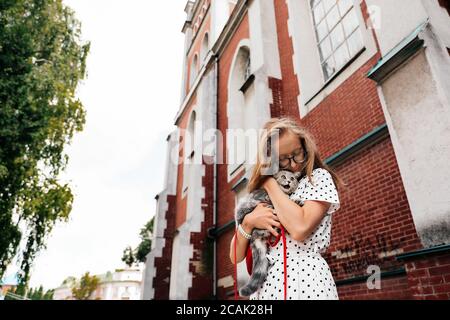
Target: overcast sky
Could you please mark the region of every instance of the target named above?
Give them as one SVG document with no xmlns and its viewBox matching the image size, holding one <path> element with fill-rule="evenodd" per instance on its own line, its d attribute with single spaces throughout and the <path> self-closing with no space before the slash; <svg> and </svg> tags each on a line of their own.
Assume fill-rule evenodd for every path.
<svg viewBox="0 0 450 320">
<path fill-rule="evenodd" d="M 77 18 L 82 22 L 83 37 L 91 42 L 91 50 L 88 60 L 88 77 L 80 88 L 79 95 L 87 112 L 87 121 L 83 132 L 75 135 L 72 145 L 67 150 L 71 160 L 63 179 L 69 179 L 75 198 L 69 223 L 57 227 L 48 241 L 48 249 L 42 252 L 36 261 L 31 280 L 31 286 L 43 285 L 47 289 L 59 286 L 67 276 L 80 276 L 83 272 L 100 273 L 124 266 L 121 260 L 123 249 L 128 245 L 137 245 L 139 229 L 155 214 L 156 204 L 154 196 L 162 190 L 164 173 L 167 135 L 174 129 L 173 120 L 179 107 L 184 37 L 181 30 L 185 18 L 184 7 L 187 0 L 154 1 L 150 0 L 63 0 L 66 4 L 75 10 Z"/>
</svg>

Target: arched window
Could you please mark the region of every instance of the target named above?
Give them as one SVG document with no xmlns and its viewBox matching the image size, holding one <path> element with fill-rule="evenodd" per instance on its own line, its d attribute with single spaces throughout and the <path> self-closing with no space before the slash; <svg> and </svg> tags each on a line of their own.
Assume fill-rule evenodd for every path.
<svg viewBox="0 0 450 320">
<path fill-rule="evenodd" d="M 249 47 L 244 40 L 242 45 L 239 48 L 233 60 L 228 86 L 228 102 L 227 111 L 228 119 L 227 142 L 227 150 L 228 178 L 230 179 L 247 163 L 254 157 L 256 144 L 258 136 L 258 120 L 260 116 L 255 106 L 255 92 L 251 74 L 250 53 Z"/>
<path fill-rule="evenodd" d="M 201 60 L 199 61 L 203 62 L 207 55 L 209 50 L 209 36 L 207 32 L 204 36 L 202 43 L 201 50 L 200 58 Z"/>
<path fill-rule="evenodd" d="M 191 89 L 193 84 L 196 79 L 198 71 L 198 56 L 196 53 L 192 61 L 192 63 L 190 69 L 190 73 L 189 88 Z"/>
<path fill-rule="evenodd" d="M 194 149 L 195 139 L 195 130 L 196 112 L 192 110 L 187 128 L 186 127 L 184 142 L 184 157 L 183 178 L 183 196 L 189 187 L 189 182 L 191 179 L 191 169 L 193 165 L 194 159 L 195 147 Z"/>
</svg>

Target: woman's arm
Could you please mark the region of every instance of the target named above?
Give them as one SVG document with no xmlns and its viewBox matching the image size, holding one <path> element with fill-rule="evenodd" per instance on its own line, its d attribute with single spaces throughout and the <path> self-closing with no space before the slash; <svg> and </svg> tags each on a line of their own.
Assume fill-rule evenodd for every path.
<svg viewBox="0 0 450 320">
<path fill-rule="evenodd" d="M 247 239 L 238 231 L 237 233 L 236 254 L 236 259 L 238 263 L 239 263 L 245 259 L 249 240 Z M 253 228 L 248 222 L 247 216 L 243 218 L 242 227 L 244 231 L 251 235 Z M 236 237 L 236 233 L 232 239 L 230 246 L 230 259 L 233 264 L 235 264 L 234 257 L 234 253 Z"/>
<path fill-rule="evenodd" d="M 280 222 L 278 218 L 272 213 L 272 209 L 267 207 L 267 203 L 259 203 L 253 211 L 245 216 L 242 222 L 242 226 L 245 232 L 251 234 L 254 228 L 259 229 L 265 229 L 272 233 L 275 237 L 278 235 L 273 227 L 280 227 Z M 241 234 L 238 230 L 237 234 L 236 251 L 236 260 L 238 263 L 244 260 L 246 256 L 247 249 L 249 241 L 241 235 Z M 235 262 L 234 255 L 234 249 L 236 238 L 234 235 L 230 244 L 230 259 L 234 265 Z"/>
<path fill-rule="evenodd" d="M 264 182 L 263 187 L 267 192 L 274 207 L 279 220 L 295 241 L 304 241 L 314 230 L 320 223 L 331 204 L 323 201 L 309 200 L 305 201 L 304 207 L 299 206 L 293 201 L 283 192 L 274 178 L 270 177 Z"/>
</svg>

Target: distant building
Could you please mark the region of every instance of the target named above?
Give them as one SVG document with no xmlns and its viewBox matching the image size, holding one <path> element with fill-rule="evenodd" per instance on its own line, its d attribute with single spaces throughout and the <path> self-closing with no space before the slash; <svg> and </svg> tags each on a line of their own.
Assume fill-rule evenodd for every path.
<svg viewBox="0 0 450 320">
<path fill-rule="evenodd" d="M 55 289 L 53 296 L 53 300 L 72 300 L 72 289 L 71 289 L 75 284 L 77 279 L 74 277 L 70 277 L 66 279 L 65 279 L 61 285 L 61 286 Z"/>
<path fill-rule="evenodd" d="M 16 278 L 15 276 L 12 276 L 8 277 L 4 278 L 6 279 L 0 280 L 0 300 L 4 300 L 5 297 L 8 291 L 14 291 L 16 288 L 18 283 Z"/>
<path fill-rule="evenodd" d="M 135 268 L 128 268 L 126 269 L 119 269 L 112 273 L 108 271 L 106 274 L 96 275 L 100 279 L 100 283 L 98 287 L 92 294 L 90 298 L 92 300 L 140 300 L 141 288 L 142 270 Z M 72 288 L 76 281 L 76 278 L 67 278 L 60 287 L 56 288 L 54 294 L 54 300 L 73 300 L 72 293 Z"/>
</svg>

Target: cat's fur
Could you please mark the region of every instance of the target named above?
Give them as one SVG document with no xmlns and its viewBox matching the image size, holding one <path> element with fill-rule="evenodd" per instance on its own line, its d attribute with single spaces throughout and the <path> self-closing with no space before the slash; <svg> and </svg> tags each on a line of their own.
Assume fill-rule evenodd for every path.
<svg viewBox="0 0 450 320">
<path fill-rule="evenodd" d="M 249 296 L 257 290 L 263 283 L 267 276 L 269 266 L 269 262 L 266 255 L 268 249 L 267 244 L 267 240 L 273 235 L 267 230 L 258 229 L 254 228 L 251 234 L 250 244 L 252 251 L 253 267 L 251 276 L 247 284 L 240 288 L 239 292 L 241 296 Z M 268 207 L 274 209 L 267 193 L 264 189 L 257 189 L 250 193 L 242 199 L 239 202 L 235 212 L 235 218 L 236 226 L 241 223 L 246 215 L 254 210 L 257 205 L 262 202 L 268 203 Z M 285 170 L 281 170 L 273 176 L 278 183 L 282 191 L 289 195 L 295 191 L 298 185 L 300 173 L 295 173 Z M 280 233 L 279 229 L 275 227 L 275 230 Z"/>
</svg>

